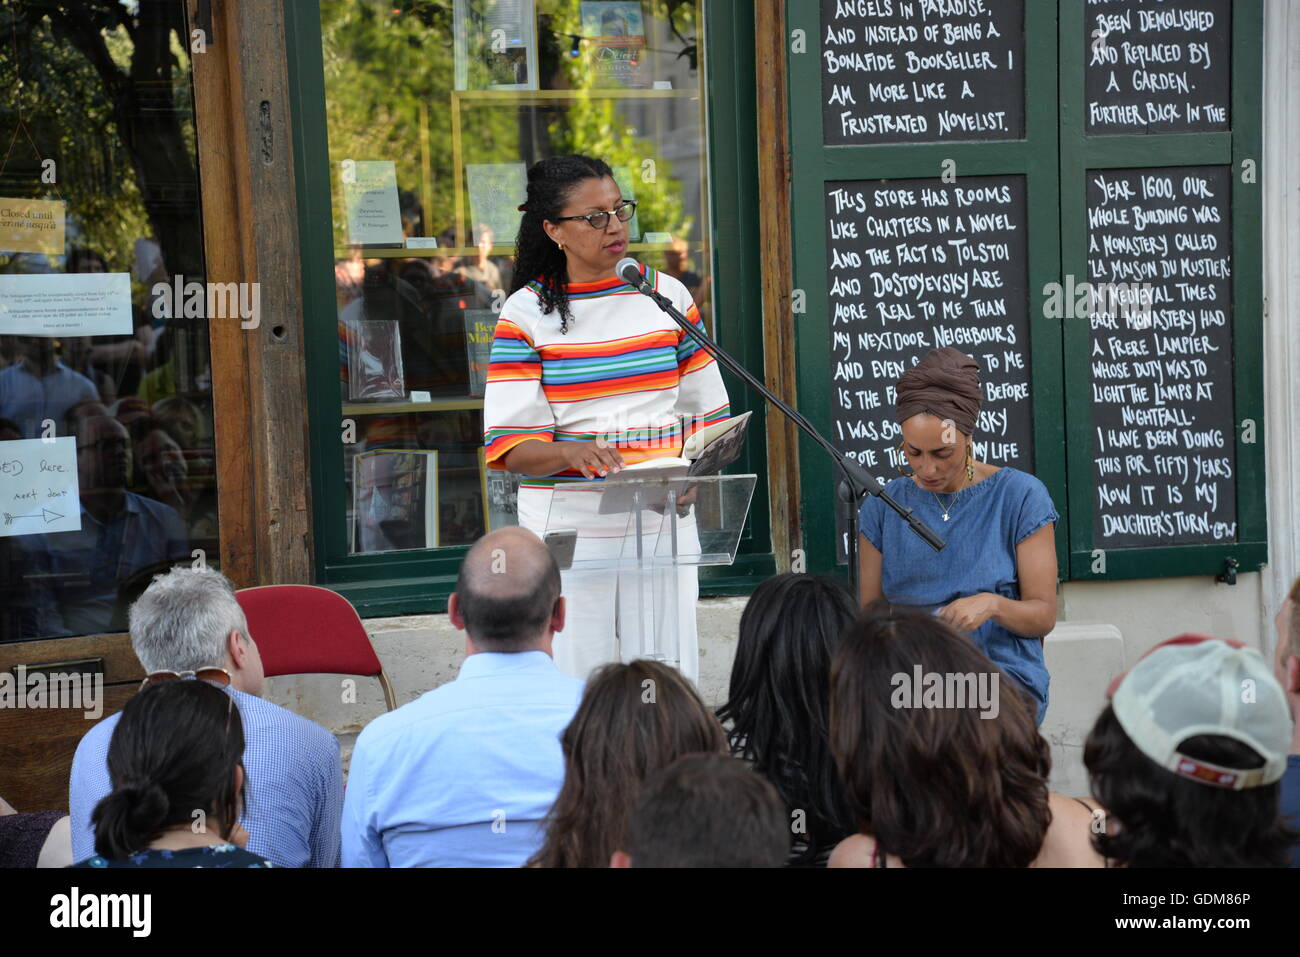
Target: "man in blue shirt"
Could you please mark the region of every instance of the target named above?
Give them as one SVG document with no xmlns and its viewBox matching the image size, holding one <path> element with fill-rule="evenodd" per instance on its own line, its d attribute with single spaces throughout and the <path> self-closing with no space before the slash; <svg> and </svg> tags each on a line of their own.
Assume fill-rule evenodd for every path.
<svg viewBox="0 0 1300 957">
<path fill-rule="evenodd" d="M 1277 645 L 1275 661 L 1275 673 L 1285 692 L 1295 724 L 1285 772 L 1281 782 L 1280 804 L 1282 812 L 1292 827 L 1300 831 L 1300 607 L 1300 578 L 1297 578 L 1276 617 Z M 1300 843 L 1292 847 L 1291 867 L 1300 867 Z"/>
<path fill-rule="evenodd" d="M 542 844 L 542 823 L 563 781 L 564 764 L 559 737 L 575 713 L 584 684 L 559 672 L 552 659 L 552 639 L 566 621 L 558 567 L 541 539 L 521 527 L 496 530 L 478 541 L 465 556 L 448 610 L 451 622 L 466 633 L 466 657 L 456 679 L 373 721 L 359 735 L 350 767 L 342 827 L 343 866 L 372 867 L 441 866 L 519 866 Z"/>
<path fill-rule="evenodd" d="M 258 648 L 248 636 L 246 620 L 226 576 L 209 569 L 177 568 L 155 579 L 129 612 L 133 649 L 147 674 L 162 671 L 191 672 L 210 667 L 225 668 L 232 680 L 226 689 L 238 707 L 244 728 L 245 808 L 240 822 L 250 835 L 247 849 L 283 867 L 338 867 L 340 854 L 339 824 L 343 801 L 341 764 L 337 739 L 326 728 L 260 698 L 264 675 Z M 92 815 L 96 804 L 112 790 L 107 761 L 110 739 L 120 717 L 116 714 L 96 724 L 82 739 L 75 754 L 70 777 L 70 806 L 74 861 L 95 855 Z"/>
<path fill-rule="evenodd" d="M 13 339 L 18 361 L 0 371 L 0 417 L 12 420 L 18 424 L 25 438 L 41 438 L 44 422 L 61 423 L 68 410 L 80 403 L 100 401 L 99 392 L 91 380 L 66 366 L 59 360 L 54 350 L 54 339 L 22 336 Z"/>
</svg>

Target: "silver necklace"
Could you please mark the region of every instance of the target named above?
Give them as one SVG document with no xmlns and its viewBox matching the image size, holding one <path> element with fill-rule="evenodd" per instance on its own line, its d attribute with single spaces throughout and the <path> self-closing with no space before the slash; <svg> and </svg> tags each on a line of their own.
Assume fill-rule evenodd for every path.
<svg viewBox="0 0 1300 957">
<path fill-rule="evenodd" d="M 943 522 L 949 521 L 949 514 L 951 510 L 956 503 L 961 494 L 965 491 L 968 486 L 964 486 L 954 494 L 947 507 L 944 507 L 937 494 L 938 493 L 931 492 L 942 514 Z"/>
</svg>

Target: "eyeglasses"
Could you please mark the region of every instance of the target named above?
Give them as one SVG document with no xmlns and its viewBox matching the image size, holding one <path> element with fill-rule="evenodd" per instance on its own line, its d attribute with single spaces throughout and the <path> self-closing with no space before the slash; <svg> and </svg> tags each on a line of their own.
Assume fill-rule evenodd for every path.
<svg viewBox="0 0 1300 957">
<path fill-rule="evenodd" d="M 222 668 L 213 666 L 201 668 L 196 670 L 179 672 L 171 670 L 162 670 L 148 674 L 141 683 L 141 689 L 150 685 L 191 678 L 207 681 L 222 687 L 228 687 L 233 682 L 229 672 Z"/>
<path fill-rule="evenodd" d="M 594 229 L 604 229 L 608 225 L 611 214 L 615 216 L 621 222 L 628 222 L 635 214 L 637 205 L 636 201 L 624 201 L 610 211 L 601 211 L 583 215 L 563 217 L 557 217 L 553 222 L 560 222 L 570 220 L 584 220 Z"/>
</svg>

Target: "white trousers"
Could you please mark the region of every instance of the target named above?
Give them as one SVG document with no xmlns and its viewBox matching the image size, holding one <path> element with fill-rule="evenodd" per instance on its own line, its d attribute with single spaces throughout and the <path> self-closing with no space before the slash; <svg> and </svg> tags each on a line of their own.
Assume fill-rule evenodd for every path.
<svg viewBox="0 0 1300 957">
<path fill-rule="evenodd" d="M 649 649 L 639 647 L 638 633 L 663 632 L 661 625 L 675 615 L 677 626 L 679 671 L 696 685 L 699 676 L 696 610 L 698 595 L 698 571 L 693 565 L 645 570 L 561 570 L 562 592 L 566 600 L 566 623 L 562 632 L 555 634 L 553 649 L 556 666 L 566 674 L 585 680 L 593 669 L 608 662 L 647 657 Z M 626 520 L 597 515 L 594 508 L 575 512 L 572 507 L 559 523 L 580 530 L 575 560 L 617 556 L 631 540 L 625 533 Z M 548 526 L 553 494 L 552 489 L 520 488 L 518 498 L 518 523 L 541 537 Z M 693 517 L 679 524 L 679 544 L 684 554 L 699 547 Z M 670 576 L 676 577 L 677 590 L 673 597 Z M 595 504 L 598 495 L 582 496 Z M 552 517 L 551 528 L 557 525 L 556 517 Z"/>
</svg>

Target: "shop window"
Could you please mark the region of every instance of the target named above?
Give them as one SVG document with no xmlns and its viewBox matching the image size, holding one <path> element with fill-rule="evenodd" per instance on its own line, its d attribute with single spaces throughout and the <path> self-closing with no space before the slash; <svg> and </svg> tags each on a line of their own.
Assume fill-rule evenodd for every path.
<svg viewBox="0 0 1300 957">
<path fill-rule="evenodd" d="M 125 631 L 128 606 L 157 573 L 178 562 L 218 565 L 217 486 L 203 241 L 188 35 L 183 2 L 166 0 L 128 4 L 109 0 L 73 5 L 29 0 L 0 9 L 7 56 L 0 57 L 0 136 L 8 146 L 0 179 L 0 641 Z"/>
<path fill-rule="evenodd" d="M 435 608 L 465 548 L 488 530 L 514 522 L 512 475 L 484 468 L 482 409 L 488 356 L 499 309 L 511 290 L 515 244 L 528 167 L 547 156 L 583 152 L 611 165 L 624 198 L 637 202 L 627 254 L 679 278 L 690 289 L 710 330 L 739 349 L 743 327 L 758 330 L 758 310 L 742 321 L 738 303 L 758 290 L 714 283 L 721 242 L 738 254 L 741 216 L 719 222 L 716 179 L 720 163 L 736 163 L 737 137 L 730 128 L 711 136 L 713 52 L 746 42 L 752 59 L 752 13 L 710 40 L 718 12 L 695 0 L 452 0 L 412 3 L 322 0 L 317 16 L 289 10 L 291 76 L 295 82 L 305 297 L 307 312 L 318 576 L 370 611 Z M 733 412 L 748 399 L 731 381 Z M 765 539 L 766 515 L 753 545 Z M 736 68 L 727 52 L 721 70 Z M 735 101 L 724 104 L 732 122 Z"/>
</svg>

